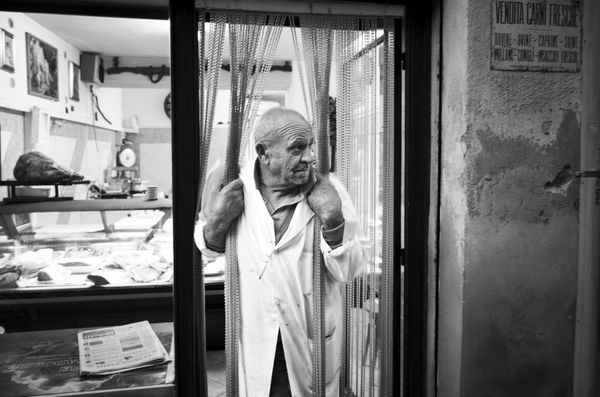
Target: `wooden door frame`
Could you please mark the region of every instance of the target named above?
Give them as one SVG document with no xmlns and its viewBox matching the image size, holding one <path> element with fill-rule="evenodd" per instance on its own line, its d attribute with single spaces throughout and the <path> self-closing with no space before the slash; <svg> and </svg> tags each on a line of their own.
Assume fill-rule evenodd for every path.
<svg viewBox="0 0 600 397">
<path fill-rule="evenodd" d="M 437 200 L 432 199 L 431 182 L 432 121 L 433 110 L 432 105 L 432 2 L 424 2 L 407 5 L 405 31 L 406 57 L 405 78 L 406 114 L 405 145 L 407 149 L 405 153 L 405 247 L 403 260 L 404 268 L 404 334 L 403 339 L 405 352 L 403 363 L 404 383 L 403 388 L 404 396 L 426 396 L 429 390 L 435 390 L 435 372 L 430 369 L 436 367 L 435 355 L 427 354 L 435 344 L 435 332 L 430 333 L 429 328 L 437 326 L 430 321 L 437 309 L 430 298 L 435 291 L 437 269 L 430 255 L 430 239 L 431 233 L 429 221 L 431 205 Z M 435 281 L 432 286 L 431 275 Z"/>
</svg>

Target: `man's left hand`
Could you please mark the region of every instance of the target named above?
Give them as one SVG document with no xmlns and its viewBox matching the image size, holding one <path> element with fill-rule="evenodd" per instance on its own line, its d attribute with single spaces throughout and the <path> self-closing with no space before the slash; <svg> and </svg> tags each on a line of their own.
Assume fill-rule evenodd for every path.
<svg viewBox="0 0 600 397">
<path fill-rule="evenodd" d="M 308 203 L 313 211 L 321 221 L 325 229 L 331 229 L 340 225 L 344 220 L 343 214 L 341 208 L 341 200 L 339 194 L 329 180 L 317 174 L 315 174 L 317 180 L 307 197 Z"/>
</svg>

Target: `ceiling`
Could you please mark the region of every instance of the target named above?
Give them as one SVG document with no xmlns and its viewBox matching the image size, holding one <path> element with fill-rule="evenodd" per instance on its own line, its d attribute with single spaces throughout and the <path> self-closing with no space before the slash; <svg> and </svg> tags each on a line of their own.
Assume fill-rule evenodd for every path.
<svg viewBox="0 0 600 397">
<path fill-rule="evenodd" d="M 35 14 L 31 13 L 27 15 L 82 52 L 95 52 L 109 56 L 142 56 L 169 57 L 169 20 L 132 19 L 48 14 Z"/>
<path fill-rule="evenodd" d="M 82 52 L 96 52 L 103 56 L 136 57 L 170 57 L 170 28 L 168 20 L 135 19 L 48 14 L 27 13 L 27 15 Z M 285 28 L 275 55 L 275 61 L 281 61 L 295 59 L 293 43 L 289 29 Z M 228 60 L 228 49 L 224 53 L 224 58 Z"/>
</svg>

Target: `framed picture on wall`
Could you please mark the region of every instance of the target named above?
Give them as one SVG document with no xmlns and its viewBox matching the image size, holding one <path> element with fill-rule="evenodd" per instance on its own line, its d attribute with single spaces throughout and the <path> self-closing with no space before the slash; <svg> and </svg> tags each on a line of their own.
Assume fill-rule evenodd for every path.
<svg viewBox="0 0 600 397">
<path fill-rule="evenodd" d="M 26 33 L 27 65 L 28 94 L 54 100 L 58 100 L 58 54 L 57 49 L 29 33 Z"/>
<path fill-rule="evenodd" d="M 79 101 L 79 97 L 80 75 L 80 66 L 69 60 L 69 99 L 76 101 Z"/>
<path fill-rule="evenodd" d="M 0 29 L 0 69 L 5 70 L 10 72 L 14 72 L 14 38 L 13 34 L 2 29 Z"/>
</svg>

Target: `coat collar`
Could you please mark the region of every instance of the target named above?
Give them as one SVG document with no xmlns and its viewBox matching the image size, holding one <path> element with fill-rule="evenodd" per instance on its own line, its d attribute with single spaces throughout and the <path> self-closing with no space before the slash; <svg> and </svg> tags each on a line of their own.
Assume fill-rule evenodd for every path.
<svg viewBox="0 0 600 397">
<path fill-rule="evenodd" d="M 244 166 L 241 172 L 246 172 L 247 183 L 251 183 L 251 176 L 254 184 L 255 189 L 259 190 L 260 178 L 260 167 L 257 156 L 253 161 L 249 161 Z M 316 178 L 313 172 L 310 177 L 308 182 L 300 187 L 299 194 L 306 196 L 310 191 L 316 182 Z M 244 178 L 241 179 L 244 181 Z M 249 174 L 252 173 L 252 175 Z"/>
<path fill-rule="evenodd" d="M 272 236 L 272 241 L 274 241 L 274 229 L 272 219 L 265 205 L 259 190 L 257 177 L 258 160 L 256 157 L 253 161 L 248 162 L 241 168 L 240 177 L 244 186 L 245 199 L 252 210 L 257 212 L 261 215 L 256 217 L 263 225 L 255 225 L 258 227 L 264 226 L 265 223 L 268 223 L 270 230 L 269 236 Z M 314 184 L 313 180 L 302 187 L 302 193 L 305 197 L 298 202 L 291 221 L 286 231 L 278 243 L 274 246 L 274 250 L 280 249 L 287 245 L 291 240 L 305 229 L 306 225 L 313 218 L 314 214 L 307 202 L 306 196 Z"/>
</svg>

